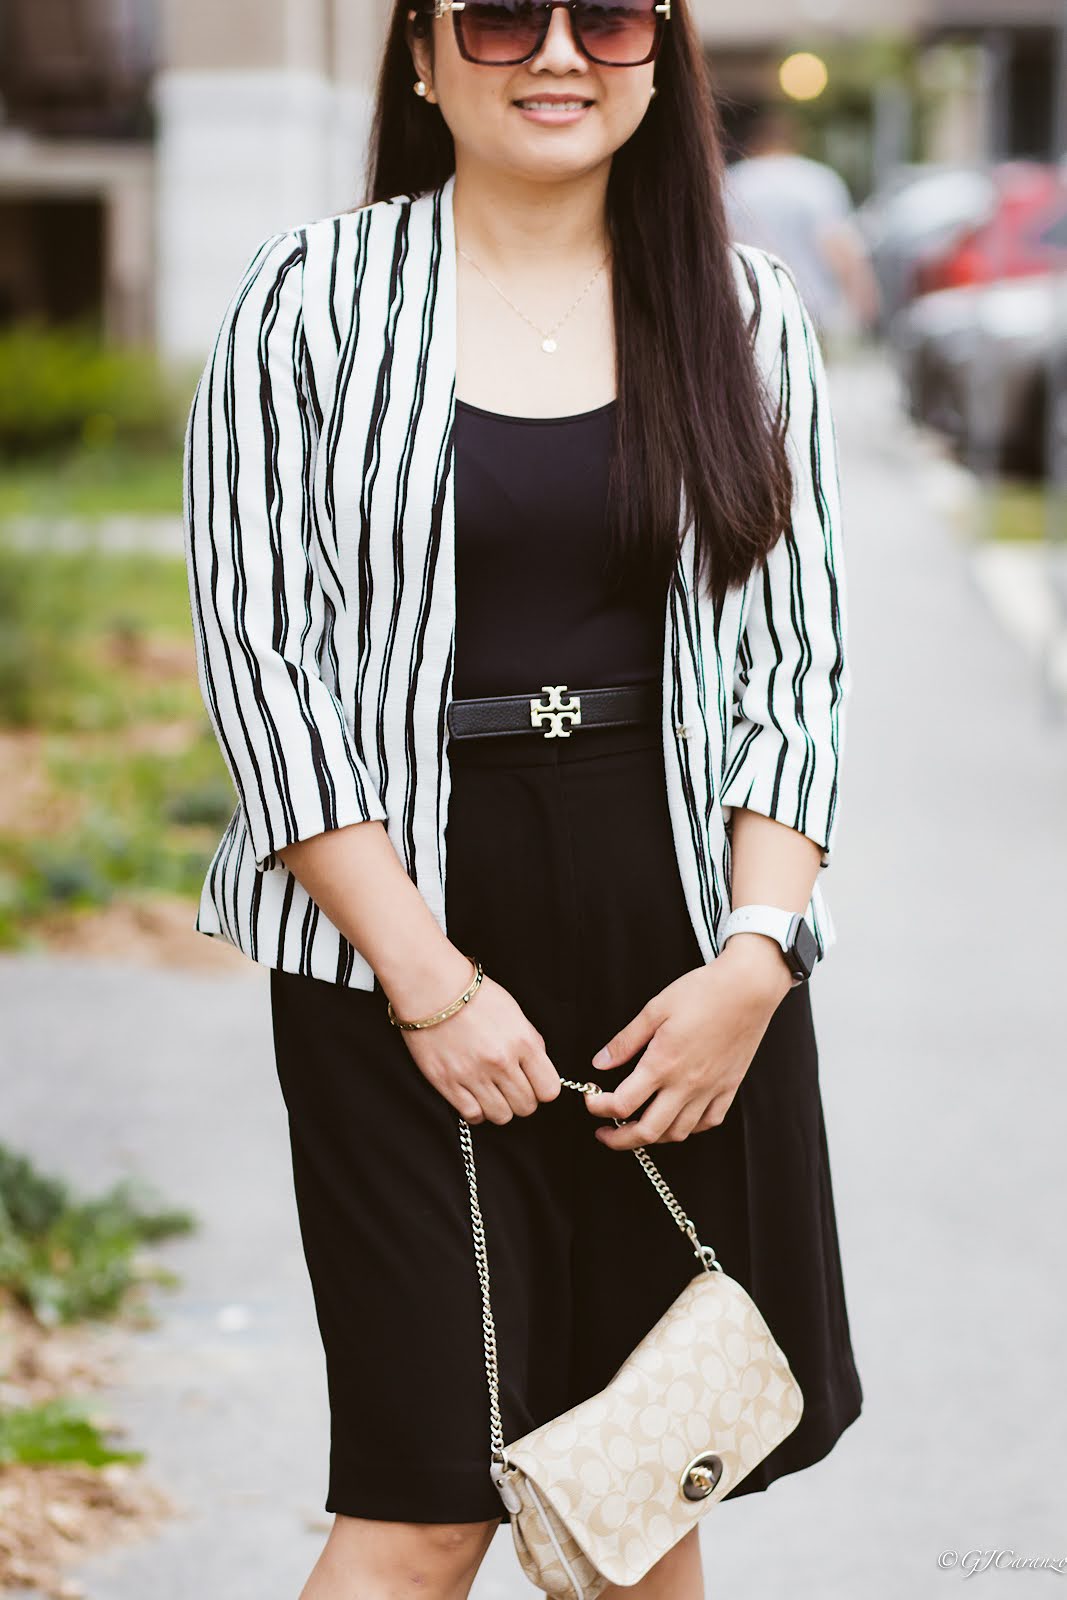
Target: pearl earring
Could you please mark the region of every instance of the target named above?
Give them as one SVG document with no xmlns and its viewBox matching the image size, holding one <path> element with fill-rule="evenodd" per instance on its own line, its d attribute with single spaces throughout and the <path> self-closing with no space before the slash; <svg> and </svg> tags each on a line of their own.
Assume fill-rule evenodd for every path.
<svg viewBox="0 0 1067 1600">
<path fill-rule="evenodd" d="M 657 86 L 653 85 L 650 92 L 650 98 L 654 97 L 657 93 Z"/>
<path fill-rule="evenodd" d="M 425 97 L 427 93 L 427 85 L 421 78 L 414 83 L 414 92 L 420 96 Z"/>
</svg>

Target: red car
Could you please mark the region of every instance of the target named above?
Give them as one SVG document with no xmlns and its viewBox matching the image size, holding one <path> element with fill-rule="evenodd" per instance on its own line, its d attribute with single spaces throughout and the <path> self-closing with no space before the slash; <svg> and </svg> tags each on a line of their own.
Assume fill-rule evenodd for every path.
<svg viewBox="0 0 1067 1600">
<path fill-rule="evenodd" d="M 1000 280 L 1038 276 L 1067 269 L 1067 173 L 1057 167 L 1022 162 L 1003 165 L 994 172 L 997 196 L 991 216 L 956 239 L 949 248 L 922 263 L 916 274 L 916 291 L 920 295 L 948 288 L 975 286 Z"/>
</svg>

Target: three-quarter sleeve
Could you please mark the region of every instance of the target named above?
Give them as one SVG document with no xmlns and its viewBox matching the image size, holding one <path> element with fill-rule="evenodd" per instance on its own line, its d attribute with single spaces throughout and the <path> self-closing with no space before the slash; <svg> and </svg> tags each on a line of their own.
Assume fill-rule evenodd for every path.
<svg viewBox="0 0 1067 1600">
<path fill-rule="evenodd" d="M 781 401 L 794 486 L 791 523 L 749 579 L 751 591 L 734 674 L 734 718 L 727 753 L 721 804 L 751 809 L 800 831 L 822 846 L 821 867 L 829 865 L 836 831 L 846 700 L 852 685 L 846 651 L 846 593 L 836 441 L 823 358 L 810 317 L 790 271 L 774 257 L 754 251 L 748 255 L 759 322 L 756 337 L 757 362 L 767 383 L 772 411 Z"/>
<path fill-rule="evenodd" d="M 354 726 L 337 693 L 333 631 L 345 599 L 319 538 L 314 496 L 318 427 L 303 320 L 304 236 L 292 231 L 273 235 L 258 245 L 231 299 L 191 403 L 184 446 L 183 522 L 198 676 L 203 702 L 234 783 L 259 871 L 282 867 L 275 851 L 288 844 L 359 821 L 385 820 L 386 810 L 354 742 Z"/>
</svg>

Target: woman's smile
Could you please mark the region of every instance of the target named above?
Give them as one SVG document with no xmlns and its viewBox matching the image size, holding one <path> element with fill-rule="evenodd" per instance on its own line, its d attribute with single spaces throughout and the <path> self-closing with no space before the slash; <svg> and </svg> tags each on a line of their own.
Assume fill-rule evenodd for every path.
<svg viewBox="0 0 1067 1600">
<path fill-rule="evenodd" d="M 594 102 L 582 96 L 555 94 L 539 94 L 520 98 L 513 102 L 526 119 L 547 124 L 572 124 L 582 119 Z"/>
</svg>

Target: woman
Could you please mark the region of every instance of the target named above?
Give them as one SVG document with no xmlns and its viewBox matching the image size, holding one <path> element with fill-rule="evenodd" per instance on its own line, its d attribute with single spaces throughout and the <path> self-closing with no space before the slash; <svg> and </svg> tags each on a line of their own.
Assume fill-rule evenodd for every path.
<svg viewBox="0 0 1067 1600">
<path fill-rule="evenodd" d="M 384 50 L 374 128 L 371 202 L 268 238 L 255 253 L 229 305 L 190 412 L 185 479 L 187 552 L 200 685 L 240 800 L 208 871 L 196 926 L 269 967 L 276 1065 L 289 1114 L 296 1201 L 326 1359 L 332 1425 L 328 1508 L 336 1518 L 303 1600 L 412 1591 L 465 1596 L 503 1512 L 491 1477 L 481 1303 L 459 1129 L 470 1124 L 493 1290 L 505 1439 L 515 1437 L 600 1389 L 692 1276 L 693 1261 L 630 1152 L 646 1144 L 703 1238 L 751 1292 L 788 1357 L 806 1401 L 800 1425 L 731 1491 L 747 1494 L 822 1458 L 861 1410 L 841 1273 L 807 977 L 836 937 L 817 879 L 834 843 L 845 694 L 844 578 L 833 432 L 819 351 L 789 271 L 757 250 L 730 249 L 723 222 L 719 141 L 698 43 L 685 4 L 532 8 L 473 0 L 435 14 L 397 6 Z M 692 1600 L 704 1592 L 693 1533 L 627 1595 Z"/>
</svg>

